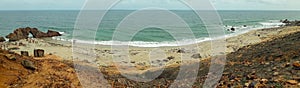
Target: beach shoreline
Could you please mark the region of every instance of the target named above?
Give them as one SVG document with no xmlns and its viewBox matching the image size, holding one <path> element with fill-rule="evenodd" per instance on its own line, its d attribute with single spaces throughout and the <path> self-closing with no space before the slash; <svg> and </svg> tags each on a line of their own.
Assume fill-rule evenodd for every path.
<svg viewBox="0 0 300 88">
<path fill-rule="evenodd" d="M 106 66 L 113 65 L 113 55 L 115 51 L 118 51 L 118 49 L 114 50 L 111 50 L 112 46 L 106 45 L 100 45 L 98 44 L 94 45 L 92 44 L 76 45 L 76 47 L 72 47 L 72 42 L 55 40 L 51 38 L 45 38 L 41 39 L 33 39 L 36 41 L 33 43 L 29 43 L 26 39 L 14 42 L 8 43 L 8 48 L 12 48 L 17 47 L 20 49 L 16 50 L 12 50 L 18 53 L 22 51 L 29 51 L 29 55 L 33 56 L 33 49 L 44 49 L 46 52 L 46 54 L 53 54 L 58 56 L 66 60 L 74 60 L 79 57 L 72 57 L 76 54 L 86 56 L 95 55 L 92 59 L 87 61 L 93 62 L 97 62 L 101 66 Z M 165 58 L 156 59 L 152 61 L 163 62 L 159 64 L 162 65 L 167 63 L 170 64 L 175 64 L 181 62 L 181 54 L 186 54 L 192 56 L 195 54 L 200 54 L 200 58 L 195 58 L 195 60 L 199 60 L 211 57 L 211 41 L 205 41 L 195 44 L 180 46 L 176 46 L 154 47 L 144 47 L 128 46 L 129 50 L 130 58 L 133 64 L 141 63 L 145 63 L 146 67 L 152 64 L 158 65 L 154 62 L 149 62 L 149 53 L 154 49 L 161 49 L 166 54 Z M 234 36 L 226 37 L 226 39 L 221 39 L 226 41 L 226 49 L 225 54 L 237 51 L 239 48 L 250 45 L 255 44 L 275 38 L 281 36 L 291 33 L 299 31 L 299 27 L 295 26 L 291 26 L 289 27 L 282 27 L 270 28 L 264 29 L 252 30 L 248 32 Z M 198 47 L 197 49 L 190 51 L 185 51 L 184 47 Z M 121 60 L 116 62 L 125 63 L 130 63 L 129 61 Z M 168 60 L 167 57 L 175 57 L 171 60 Z M 20 46 L 19 42 L 25 46 Z M 81 50 L 74 50 L 75 48 Z"/>
<path fill-rule="evenodd" d="M 195 86 L 202 86 L 209 68 L 213 64 L 221 64 L 226 65 L 223 75 L 218 85 L 219 87 L 228 85 L 241 86 L 240 84 L 249 86 L 254 82 L 261 82 L 252 85 L 260 86 L 266 83 L 260 81 L 272 80 L 276 83 L 281 82 L 288 83 L 284 85 L 290 85 L 290 80 L 277 75 L 276 79 L 270 78 L 271 75 L 264 76 L 267 74 L 274 74 L 273 72 L 269 73 L 263 73 L 269 69 L 273 70 L 272 66 L 276 66 L 278 68 L 282 68 L 283 63 L 285 70 L 299 71 L 294 69 L 291 67 L 286 67 L 288 63 L 293 63 L 297 61 L 297 58 L 290 61 L 284 61 L 285 59 L 276 58 L 281 55 L 275 55 L 275 58 L 271 54 L 269 55 L 267 50 L 277 51 L 275 48 L 268 49 L 269 46 L 276 47 L 286 46 L 286 44 L 298 45 L 295 43 L 295 39 L 300 33 L 300 26 L 288 26 L 286 27 L 272 28 L 253 30 L 243 34 L 225 39 L 227 44 L 225 53 L 227 57 L 226 64 L 222 63 L 211 63 L 211 52 L 211 42 L 209 41 L 199 43 L 190 45 L 173 47 L 158 47 L 165 53 L 165 57 L 149 57 L 151 51 L 157 48 L 145 47 L 137 47 L 129 46 L 129 50 L 128 50 L 131 61 L 127 61 L 126 59 L 121 59 L 127 57 L 121 55 L 117 56 L 122 58 L 114 59 L 113 57 L 116 53 L 122 51 L 121 49 L 115 49 L 111 50 L 111 46 L 87 44 L 80 44 L 72 45 L 71 42 L 53 40 L 52 38 L 32 39 L 26 39 L 14 42 L 6 43 L 10 52 L 14 52 L 18 54 L 22 51 L 29 51 L 29 56 L 33 59 L 27 59 L 33 61 L 40 67 L 44 67 L 51 70 L 41 70 L 35 71 L 45 74 L 49 71 L 55 70 L 59 70 L 59 72 L 54 73 L 50 76 L 57 76 L 54 74 L 63 74 L 62 77 L 67 73 L 73 75 L 68 77 L 73 80 L 78 87 L 84 86 L 92 86 L 94 85 L 80 84 L 75 76 L 76 70 L 79 72 L 86 72 L 77 70 L 95 70 L 99 69 L 103 74 L 108 83 L 112 83 L 111 86 L 135 86 L 140 85 L 140 83 L 126 79 L 123 75 L 121 77 L 120 66 L 124 74 L 133 75 L 143 75 L 155 72 L 164 69 L 163 73 L 159 77 L 155 82 L 168 82 L 164 84 L 156 83 L 153 84 L 162 86 L 165 85 L 169 85 L 176 75 L 180 66 L 188 66 L 200 62 L 200 67 Z M 292 46 L 289 46 L 292 51 L 286 52 L 275 52 L 276 54 L 285 53 L 281 57 L 287 58 L 294 57 L 296 51 L 298 46 L 295 46 L 294 51 Z M 45 50 L 45 57 L 34 57 L 33 51 L 36 49 L 41 49 Z M 84 81 L 90 81 L 89 77 L 94 76 L 92 72 L 80 76 L 80 82 Z M 182 63 L 182 53 L 189 57 L 191 62 Z M 198 47 L 198 51 L 190 51 L 181 47 Z M 57 66 L 53 64 L 49 65 L 45 65 L 53 62 L 53 59 L 55 63 L 60 64 L 58 69 L 51 68 L 52 65 Z M 290 41 L 294 41 L 290 43 L 286 41 L 284 45 L 278 46 L 281 40 Z M 240 83 L 243 76 L 249 80 L 244 83 Z M 269 66 L 266 68 L 251 68 L 256 65 L 259 66 Z M 85 69 L 73 67 L 70 63 L 76 66 L 87 68 Z M 149 84 L 144 84 L 141 86 L 151 86 L 152 82 Z M 191 72 L 196 69 L 187 69 L 187 72 Z M 256 78 L 251 78 L 254 73 Z M 275 69 L 279 74 L 283 74 L 283 72 L 279 72 Z M 71 66 L 66 68 L 60 66 Z M 239 83 L 239 85 L 232 85 L 235 83 Z M 66 71 L 62 70 L 64 68 L 68 69 Z M 271 55 L 271 61 L 268 61 Z M 256 50 L 256 48 L 261 49 L 263 50 Z M 189 77 L 182 80 L 190 79 Z M 287 40 L 284 36 L 288 36 Z M 255 56 L 258 58 L 250 58 Z M 185 85 L 183 84 L 175 84 L 178 85 Z M 261 59 L 262 57 L 268 59 Z M 274 63 L 281 63 L 279 64 L 272 64 Z M 278 61 L 280 62 L 271 62 L 274 61 Z M 276 60 L 272 60 L 273 57 Z M 116 82 L 113 80 L 119 80 Z M 38 76 L 38 74 L 33 74 Z M 41 62 L 45 63 L 41 64 Z M 270 63 L 272 63 L 270 67 Z M 255 52 L 257 53 L 250 53 Z"/>
</svg>

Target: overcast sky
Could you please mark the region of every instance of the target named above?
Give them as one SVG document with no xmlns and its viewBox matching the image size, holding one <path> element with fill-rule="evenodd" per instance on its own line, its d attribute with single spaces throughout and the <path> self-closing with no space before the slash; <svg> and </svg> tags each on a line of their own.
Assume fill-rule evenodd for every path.
<svg viewBox="0 0 300 88">
<path fill-rule="evenodd" d="M 217 10 L 300 10 L 300 0 L 211 0 L 212 3 Z M 85 0 L 0 0 L 0 10 L 80 10 L 84 4 Z M 177 0 L 120 0 L 122 1 L 113 8 L 116 9 L 135 9 L 149 7 L 160 7 L 170 9 L 189 9 L 183 4 Z"/>
</svg>

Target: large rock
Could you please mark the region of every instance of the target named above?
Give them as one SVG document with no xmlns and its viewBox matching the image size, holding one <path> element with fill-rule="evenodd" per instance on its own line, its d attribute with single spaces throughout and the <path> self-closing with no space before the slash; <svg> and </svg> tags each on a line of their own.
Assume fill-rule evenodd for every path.
<svg viewBox="0 0 300 88">
<path fill-rule="evenodd" d="M 29 56 L 29 55 L 28 51 L 21 51 L 21 55 L 24 56 Z"/>
<path fill-rule="evenodd" d="M 23 66 L 24 67 L 28 69 L 35 70 L 36 68 L 34 64 L 32 64 L 34 63 L 28 60 L 23 60 L 21 63 Z"/>
<path fill-rule="evenodd" d="M 32 34 L 33 36 L 33 38 L 39 38 L 50 37 L 57 36 L 61 36 L 61 34 L 59 34 L 59 32 L 54 31 L 50 30 L 49 29 L 47 33 L 45 33 L 43 32 L 38 30 L 37 28 L 33 28 L 28 27 L 24 28 L 21 28 L 17 29 L 12 33 L 9 34 L 5 37 L 9 39 L 9 41 L 17 41 L 19 40 L 28 38 L 29 34 Z"/>
<path fill-rule="evenodd" d="M 283 20 L 281 20 L 281 22 L 287 24 L 284 26 L 300 26 L 300 21 L 294 20 L 296 21 L 290 21 L 287 19 Z"/>
<path fill-rule="evenodd" d="M 34 57 L 43 57 L 44 55 L 44 50 L 40 49 L 35 49 L 34 52 Z"/>
<path fill-rule="evenodd" d="M 4 37 L 0 37 L 0 42 L 2 42 L 6 41 Z"/>
<path fill-rule="evenodd" d="M 197 59 L 202 58 L 200 54 L 193 54 L 191 57 L 195 59 Z"/>
<path fill-rule="evenodd" d="M 48 30 L 47 35 L 50 36 L 61 36 L 61 34 L 59 32 L 51 30 Z"/>
</svg>

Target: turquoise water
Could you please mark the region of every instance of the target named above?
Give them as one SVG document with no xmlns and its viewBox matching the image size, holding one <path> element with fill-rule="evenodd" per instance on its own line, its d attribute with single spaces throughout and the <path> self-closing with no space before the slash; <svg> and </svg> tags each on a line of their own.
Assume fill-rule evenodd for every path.
<svg viewBox="0 0 300 88">
<path fill-rule="evenodd" d="M 64 32 L 64 36 L 60 38 L 72 39 L 72 35 L 75 22 L 79 11 L 0 11 L 0 36 L 4 36 L 13 31 L 14 29 L 22 27 L 35 27 L 43 31 L 45 31 L 49 29 Z M 279 23 L 277 22 L 282 19 L 299 20 L 300 18 L 300 11 L 218 11 L 218 12 L 222 19 L 224 26 L 228 26 L 228 28 L 232 26 L 238 29 L 245 30 L 253 28 L 262 27 L 266 26 L 265 24 Z M 115 29 L 122 19 L 133 11 L 118 10 L 114 10 L 108 12 L 102 21 L 97 32 L 96 39 L 98 41 L 110 41 L 113 33 Z M 204 24 L 202 23 L 200 18 L 192 11 L 171 11 L 178 15 L 189 25 L 193 32 L 196 38 L 201 39 L 207 38 L 208 34 Z M 158 28 L 147 28 L 135 35 L 132 41 L 157 42 L 161 42 L 174 41 L 174 38 L 168 33 Z M 248 28 L 243 29 L 242 26 L 246 24 Z M 179 30 L 182 29 L 179 27 L 175 27 Z M 233 32 L 225 32 L 229 34 Z M 84 40 L 84 36 L 80 36 L 83 38 Z M 90 40 L 89 38 L 85 40 Z"/>
</svg>

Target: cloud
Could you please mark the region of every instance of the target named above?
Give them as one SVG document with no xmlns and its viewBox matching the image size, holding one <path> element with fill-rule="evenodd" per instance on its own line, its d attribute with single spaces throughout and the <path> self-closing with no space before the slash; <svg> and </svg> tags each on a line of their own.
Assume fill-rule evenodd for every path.
<svg viewBox="0 0 300 88">
<path fill-rule="evenodd" d="M 215 7 L 219 10 L 300 10 L 300 0 L 210 0 Z M 53 9 L 78 9 L 78 10 L 85 4 L 83 3 L 87 0 L 0 0 L 0 10 L 33 10 L 38 9 L 42 10 Z M 121 0 L 121 2 L 113 8 L 118 9 L 135 9 L 149 7 L 157 7 L 171 9 L 189 9 L 188 7 L 179 0 Z"/>
<path fill-rule="evenodd" d="M 243 9 L 250 10 L 300 10 L 300 7 L 296 5 L 298 5 L 300 4 L 300 0 L 213 0 L 214 4 L 217 8 L 218 9 L 222 9 L 239 10 L 245 10 Z"/>
<path fill-rule="evenodd" d="M 48 9 L 77 9 L 81 8 L 84 3 L 85 0 L 1 0 L 0 3 L 0 10 L 31 10 Z"/>
</svg>

